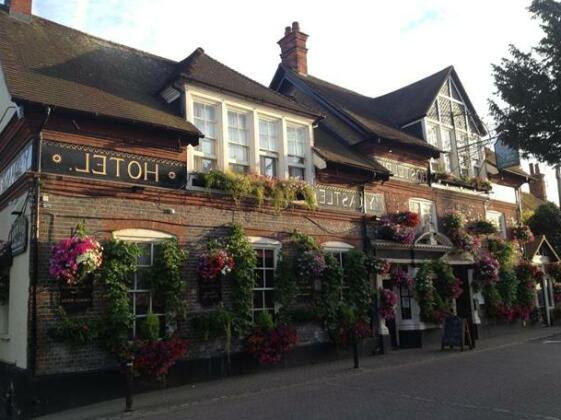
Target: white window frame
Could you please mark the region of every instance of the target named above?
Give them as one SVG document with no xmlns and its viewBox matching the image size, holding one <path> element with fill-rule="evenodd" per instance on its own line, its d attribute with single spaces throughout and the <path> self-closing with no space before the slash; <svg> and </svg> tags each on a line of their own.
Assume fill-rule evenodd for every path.
<svg viewBox="0 0 561 420">
<path fill-rule="evenodd" d="M 433 201 L 421 198 L 410 198 L 408 203 L 410 212 L 417 212 L 412 208 L 414 204 L 419 204 L 420 209 L 424 205 L 431 204 L 431 222 L 430 222 L 433 226 L 434 231 L 438 231 L 438 224 L 436 206 L 435 202 Z M 419 231 L 426 229 L 426 225 L 423 221 L 423 214 L 419 214 L 421 221 L 419 225 Z"/>
<path fill-rule="evenodd" d="M 197 98 L 193 102 L 193 122 L 196 126 L 195 108 L 198 104 L 207 107 L 215 107 L 215 121 L 213 122 L 215 135 L 214 137 L 207 137 L 207 133 L 200 127 L 201 132 L 205 135 L 205 139 L 200 139 L 199 144 L 193 151 L 196 163 L 195 166 L 198 171 L 202 171 L 202 160 L 206 159 L 213 161 L 213 168 L 216 169 L 218 165 L 219 139 L 218 135 L 220 128 L 219 120 L 220 104 L 215 102 L 205 100 Z M 202 146 L 200 143 L 206 141 L 213 142 L 214 154 L 207 154 L 202 150 Z"/>
<path fill-rule="evenodd" d="M 504 213 L 499 211 L 491 210 L 486 210 L 486 220 L 494 225 L 497 229 L 498 234 L 502 239 L 506 239 L 506 219 Z M 496 221 L 498 223 L 498 227 L 497 225 Z"/>
<path fill-rule="evenodd" d="M 251 153 L 252 143 L 254 141 L 251 128 L 251 114 L 246 110 L 231 107 L 227 107 L 226 111 L 227 119 L 226 123 L 227 129 L 226 128 L 227 136 L 227 144 L 226 151 L 227 149 L 228 170 L 234 165 L 237 166 L 245 167 L 245 173 L 249 173 L 252 165 Z M 242 162 L 232 159 L 231 154 L 231 150 L 234 148 L 239 148 L 245 150 L 247 161 Z M 245 133 L 246 142 L 244 143 L 233 139 L 230 134 L 230 130 L 236 130 L 238 133 L 241 132 Z M 236 116 L 236 126 L 234 127 L 230 125 L 230 113 Z M 245 128 L 240 128 L 239 122 L 241 116 L 245 121 Z"/>
<path fill-rule="evenodd" d="M 274 301 L 274 287 L 267 287 L 267 284 L 264 284 L 264 287 L 254 287 L 252 290 L 252 313 L 255 318 L 255 313 L 272 310 L 274 314 L 277 313 L 279 308 Z M 268 267 L 259 267 L 255 270 L 272 271 L 274 277 L 282 248 L 282 244 L 278 241 L 270 238 L 258 237 L 249 236 L 248 239 L 252 247 L 256 251 L 260 250 L 267 251 L 273 251 L 273 260 L 274 266 L 270 268 Z M 255 308 L 253 305 L 253 295 L 256 293 L 262 293 L 263 303 L 263 307 L 259 308 Z M 266 302 L 265 296 L 266 292 L 271 292 L 273 295 L 273 307 L 271 308 L 266 306 L 265 302 Z"/>
<path fill-rule="evenodd" d="M 481 162 L 483 146 L 479 142 L 480 138 L 478 133 L 473 131 L 470 126 L 470 120 L 472 125 L 476 126 L 472 117 L 468 115 L 468 107 L 459 90 L 452 79 L 448 78 L 445 83 L 448 84 L 450 95 L 452 95 L 452 89 L 457 90 L 460 100 L 439 91 L 437 97 L 431 107 L 435 105 L 438 117 L 436 119 L 426 116 L 423 123 L 425 135 L 428 143 L 428 136 L 429 124 L 437 125 L 439 128 L 439 147 L 443 150 L 441 142 L 442 136 L 442 130 L 447 129 L 452 131 L 451 146 L 449 152 L 449 163 L 453 174 L 457 176 L 461 176 L 461 154 L 466 151 L 469 157 L 467 167 L 467 176 L 484 176 L 484 173 L 477 173 L 476 166 L 481 170 Z M 465 129 L 457 127 L 455 123 L 449 124 L 444 121 L 441 115 L 442 111 L 438 100 L 449 100 L 452 111 L 454 103 L 464 108 L 465 113 L 464 116 L 465 121 L 464 123 Z M 459 150 L 458 139 L 460 134 L 465 135 L 467 140 L 467 149 Z M 441 156 L 440 161 L 444 158 Z"/>
<path fill-rule="evenodd" d="M 171 239 L 175 237 L 164 232 L 141 229 L 125 229 L 113 232 L 113 238 L 137 244 L 150 244 L 150 265 L 138 265 L 139 268 L 143 268 L 152 267 L 154 260 L 154 247 L 159 243 L 166 239 Z M 138 332 L 137 329 L 137 320 L 146 318 L 147 314 L 143 314 L 137 315 L 136 310 L 137 296 L 140 294 L 148 294 L 149 313 L 152 309 L 153 297 L 150 289 L 138 289 L 138 272 L 134 272 L 131 280 L 132 284 L 128 292 L 132 301 L 133 320 L 132 325 L 132 337 L 136 337 Z M 159 318 L 163 318 L 165 323 L 165 313 L 153 313 Z"/>
</svg>

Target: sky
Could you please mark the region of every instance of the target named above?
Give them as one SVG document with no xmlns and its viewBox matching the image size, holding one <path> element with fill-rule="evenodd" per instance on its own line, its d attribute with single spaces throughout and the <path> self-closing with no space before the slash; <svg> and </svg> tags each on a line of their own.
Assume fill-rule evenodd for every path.
<svg viewBox="0 0 561 420">
<path fill-rule="evenodd" d="M 454 65 L 476 109 L 487 125 L 492 127 L 493 122 L 488 113 L 488 101 L 493 95 L 492 65 L 507 55 L 509 43 L 526 50 L 537 43 L 542 34 L 538 24 L 528 12 L 529 0 L 337 0 L 285 0 L 281 2 L 245 0 L 230 1 L 140 0 L 34 0 L 33 10 L 35 14 L 88 33 L 175 60 L 181 60 L 198 47 L 202 47 L 211 56 L 263 84 L 268 85 L 280 60 L 277 42 L 283 35 L 285 26 L 299 20 L 301 30 L 308 34 L 308 68 L 310 74 L 369 96 L 381 95 L 434 73 L 450 65 Z M 552 172 L 545 169 L 549 198 L 557 202 L 556 182 Z"/>
</svg>

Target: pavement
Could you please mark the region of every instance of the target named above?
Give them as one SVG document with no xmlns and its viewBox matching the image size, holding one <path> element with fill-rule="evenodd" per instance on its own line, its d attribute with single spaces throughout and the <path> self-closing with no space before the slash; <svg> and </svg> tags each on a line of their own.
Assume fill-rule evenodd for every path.
<svg viewBox="0 0 561 420">
<path fill-rule="evenodd" d="M 287 369 L 265 370 L 256 374 L 229 378 L 135 395 L 133 413 L 124 413 L 124 399 L 113 400 L 41 417 L 45 420 L 144 419 L 341 419 L 368 418 L 379 419 L 524 419 L 561 420 L 561 327 L 534 330 L 478 341 L 476 349 L 471 351 L 445 350 L 434 348 L 399 350 L 380 356 L 362 357 L 360 369 L 352 369 L 352 359 Z"/>
</svg>

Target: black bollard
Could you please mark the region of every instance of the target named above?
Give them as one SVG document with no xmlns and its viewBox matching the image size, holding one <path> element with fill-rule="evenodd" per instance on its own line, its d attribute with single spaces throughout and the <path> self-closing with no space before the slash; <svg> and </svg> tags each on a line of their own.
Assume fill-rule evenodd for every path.
<svg viewBox="0 0 561 420">
<path fill-rule="evenodd" d="M 356 335 L 356 333 L 353 327 L 352 338 L 353 353 L 354 363 L 354 368 L 357 369 L 359 368 L 359 360 L 358 345 L 358 341 Z"/>
<path fill-rule="evenodd" d="M 133 410 L 132 405 L 133 407 L 133 377 L 134 373 L 133 371 L 134 363 L 134 359 L 130 359 L 126 364 L 126 403 L 125 412 L 132 412 Z"/>
</svg>

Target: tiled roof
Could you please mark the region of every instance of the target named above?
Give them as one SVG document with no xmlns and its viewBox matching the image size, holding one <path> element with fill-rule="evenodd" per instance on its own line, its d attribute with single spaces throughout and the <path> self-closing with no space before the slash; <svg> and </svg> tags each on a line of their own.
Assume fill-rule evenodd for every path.
<svg viewBox="0 0 561 420">
<path fill-rule="evenodd" d="M 206 54 L 202 48 L 198 48 L 189 56 L 177 64 L 176 70 L 171 78 L 181 76 L 187 80 L 247 98 L 253 101 L 267 104 L 287 110 L 313 117 L 315 120 L 319 115 L 314 114 L 307 108 L 299 104 L 292 99 L 249 78 L 225 65 Z"/>
<path fill-rule="evenodd" d="M 320 124 L 329 124 L 338 135 L 351 145 L 357 144 L 365 140 L 370 140 L 378 137 L 415 148 L 422 149 L 437 156 L 440 152 L 427 142 L 404 131 L 389 121 L 383 119 L 375 111 L 373 105 L 373 98 L 368 97 L 322 80 L 310 75 L 301 75 L 281 65 L 279 71 L 284 71 L 286 75 L 302 84 L 315 95 L 319 96 L 326 105 L 322 105 L 322 112 L 327 116 Z"/>
<path fill-rule="evenodd" d="M 176 67 L 175 62 L 131 48 L 104 40 L 35 16 L 30 22 L 24 22 L 0 11 L 0 65 L 4 73 L 9 91 L 14 99 L 37 103 L 124 120 L 175 130 L 199 137 L 200 132 L 180 115 L 169 107 L 158 96 L 157 91 L 162 82 L 173 74 Z"/>
</svg>

